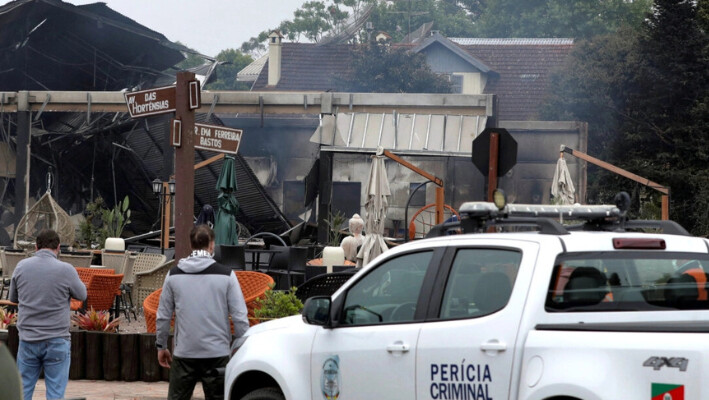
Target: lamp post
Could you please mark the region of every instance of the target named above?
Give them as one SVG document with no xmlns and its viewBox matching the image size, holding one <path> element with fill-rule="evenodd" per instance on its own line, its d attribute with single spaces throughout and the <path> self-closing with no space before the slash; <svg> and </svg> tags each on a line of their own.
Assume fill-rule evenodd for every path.
<svg viewBox="0 0 709 400">
<path fill-rule="evenodd" d="M 157 178 L 152 181 L 152 191 L 161 199 L 161 236 L 160 243 L 161 251 L 164 255 L 164 250 L 169 247 L 170 220 L 171 212 L 171 200 L 175 193 L 175 182 L 173 178 L 168 182 L 164 182 Z"/>
</svg>

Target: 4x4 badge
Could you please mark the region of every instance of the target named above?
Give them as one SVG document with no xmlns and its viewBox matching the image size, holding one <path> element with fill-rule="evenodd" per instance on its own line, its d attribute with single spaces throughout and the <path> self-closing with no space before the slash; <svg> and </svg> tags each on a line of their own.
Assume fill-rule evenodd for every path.
<svg viewBox="0 0 709 400">
<path fill-rule="evenodd" d="M 664 366 L 672 368 L 679 368 L 679 370 L 683 372 L 687 370 L 688 364 L 688 359 L 680 357 L 660 357 L 654 356 L 647 359 L 643 364 L 644 367 L 651 367 L 655 370 L 660 370 Z"/>
</svg>

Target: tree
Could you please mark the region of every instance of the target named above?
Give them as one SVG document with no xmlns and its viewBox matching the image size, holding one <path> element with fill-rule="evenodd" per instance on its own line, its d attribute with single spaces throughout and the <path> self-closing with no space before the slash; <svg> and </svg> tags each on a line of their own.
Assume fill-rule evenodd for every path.
<svg viewBox="0 0 709 400">
<path fill-rule="evenodd" d="M 563 68 L 551 74 L 549 94 L 542 109 L 541 116 L 542 120 L 575 120 L 589 122 L 588 152 L 596 157 L 607 159 L 611 156 L 609 143 L 613 142 L 627 112 L 627 104 L 628 88 L 633 87 L 637 78 L 636 73 L 640 59 L 638 45 L 639 35 L 636 30 L 625 28 L 616 33 L 597 36 L 589 40 L 577 41 Z"/>
<path fill-rule="evenodd" d="M 680 0 L 657 0 L 641 30 L 625 30 L 578 44 L 566 69 L 552 78 L 552 92 L 544 117 L 560 116 L 589 121 L 589 151 L 614 164 L 672 188 L 670 216 L 695 234 L 706 235 L 709 231 L 709 174 L 706 167 L 709 162 L 709 91 L 709 40 L 706 30 L 701 29 L 702 20 L 697 3 Z M 609 195 L 627 187 L 630 182 L 618 178 L 602 179 L 597 178 L 589 188 L 589 196 L 597 196 L 598 201 L 610 201 Z M 654 190 L 634 187 L 636 205 L 641 195 L 658 196 Z"/>
<path fill-rule="evenodd" d="M 529 0 L 522 1 L 514 0 L 487 0 L 475 25 L 473 36 L 492 37 L 556 37 L 589 38 L 597 35 L 614 32 L 624 25 L 636 26 L 641 23 L 651 4 L 650 0 L 638 0 L 634 1 L 618 0 L 601 1 L 597 0 Z"/>
<path fill-rule="evenodd" d="M 299 9 L 295 11 L 293 20 L 283 21 L 278 28 L 285 37 L 292 41 L 308 40 L 314 42 L 320 41 L 323 37 L 339 33 L 354 15 L 359 15 L 365 6 L 375 3 L 375 6 L 369 18 L 375 32 L 384 31 L 391 35 L 395 41 L 401 40 L 409 31 L 417 29 L 421 24 L 433 21 L 434 28 L 449 36 L 468 36 L 474 27 L 475 16 L 480 14 L 483 0 L 407 0 L 387 1 L 365 0 L 321 0 L 307 2 Z M 264 31 L 244 43 L 240 49 L 245 52 L 259 53 L 265 50 L 264 42 L 270 31 Z M 372 38 L 363 26 L 351 41 L 357 43 L 365 43 Z"/>
<path fill-rule="evenodd" d="M 707 122 L 706 107 L 709 90 L 709 36 L 700 26 L 697 3 L 683 0 L 655 0 L 652 14 L 648 17 L 638 45 L 643 58 L 636 72 L 638 77 L 637 84 L 629 94 L 628 114 L 622 132 L 615 144 L 616 151 L 624 156 L 626 165 L 635 168 L 644 168 L 651 177 L 672 187 L 672 217 L 696 234 L 709 234 L 709 217 L 706 206 L 709 206 L 709 174 L 705 171 L 709 160 L 709 134 Z"/>
<path fill-rule="evenodd" d="M 402 48 L 394 49 L 387 45 L 370 42 L 366 45 L 358 46 L 353 55 L 351 78 L 342 79 L 347 91 L 360 92 L 403 93 L 451 93 L 451 85 L 447 79 L 432 72 L 423 54 L 409 52 Z"/>
<path fill-rule="evenodd" d="M 237 73 L 253 61 L 252 57 L 234 49 L 224 49 L 217 55 L 216 59 L 222 63 L 218 65 L 216 71 L 217 79 L 209 84 L 204 88 L 211 90 L 250 90 L 250 85 L 244 82 L 237 82 Z"/>
<path fill-rule="evenodd" d="M 196 51 L 190 49 L 189 53 L 188 51 L 183 52 L 186 58 L 175 66 L 175 67 L 179 69 L 184 70 L 199 66 L 205 63 L 205 59 Z M 178 41 L 177 44 L 184 46 L 181 42 Z"/>
<path fill-rule="evenodd" d="M 376 31 L 384 31 L 391 35 L 394 41 L 399 41 L 410 32 L 415 30 L 425 23 L 433 22 L 433 29 L 439 31 L 445 36 L 454 37 L 466 37 L 474 28 L 474 15 L 468 12 L 461 3 L 451 0 L 402 0 L 394 2 L 379 2 L 369 18 Z"/>
</svg>

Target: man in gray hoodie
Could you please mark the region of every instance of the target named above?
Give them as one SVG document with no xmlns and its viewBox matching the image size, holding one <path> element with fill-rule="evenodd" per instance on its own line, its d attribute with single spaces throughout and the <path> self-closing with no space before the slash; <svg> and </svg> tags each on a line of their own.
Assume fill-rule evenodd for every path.
<svg viewBox="0 0 709 400">
<path fill-rule="evenodd" d="M 70 299 L 86 300 L 87 294 L 86 286 L 82 283 L 75 268 L 71 264 L 57 260 L 60 249 L 60 238 L 56 232 L 47 228 L 40 232 L 36 238 L 36 250 L 35 256 L 19 261 L 11 279 L 9 300 L 18 304 L 18 318 L 17 325 L 20 341 L 17 358 L 17 363 L 22 379 L 25 399 L 32 399 L 35 385 L 42 369 L 44 370 L 47 399 L 63 399 L 68 381 L 70 364 Z"/>
<path fill-rule="evenodd" d="M 168 395 L 168 400 L 190 399 L 197 381 L 201 381 L 206 399 L 224 399 L 224 374 L 215 374 L 216 369 L 225 367 L 228 362 L 232 337 L 229 316 L 234 327 L 234 337 L 241 337 L 249 327 L 246 305 L 237 278 L 231 269 L 212 260 L 215 242 L 214 231 L 206 225 L 197 225 L 190 230 L 191 255 L 179 261 L 176 267 L 170 270 L 164 282 L 157 312 L 157 333 L 158 361 L 163 367 L 171 368 Z M 174 357 L 167 348 L 167 344 L 173 312 L 175 316 L 174 339 Z"/>
</svg>

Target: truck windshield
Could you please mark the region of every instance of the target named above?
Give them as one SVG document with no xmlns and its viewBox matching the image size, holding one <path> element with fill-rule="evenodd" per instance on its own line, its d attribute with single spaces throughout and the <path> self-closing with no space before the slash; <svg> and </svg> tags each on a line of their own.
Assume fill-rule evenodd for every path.
<svg viewBox="0 0 709 400">
<path fill-rule="evenodd" d="M 653 311 L 695 309 L 709 309 L 708 288 L 709 254 L 644 251 L 624 252 L 566 253 L 557 258 L 550 281 L 546 304 L 547 311 L 564 312 L 591 311 Z"/>
</svg>

